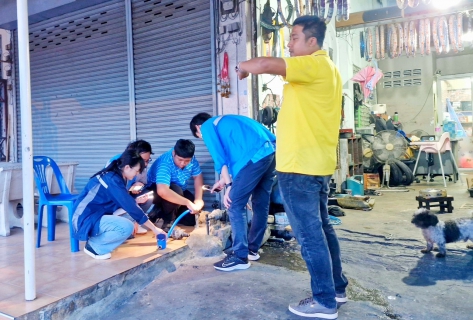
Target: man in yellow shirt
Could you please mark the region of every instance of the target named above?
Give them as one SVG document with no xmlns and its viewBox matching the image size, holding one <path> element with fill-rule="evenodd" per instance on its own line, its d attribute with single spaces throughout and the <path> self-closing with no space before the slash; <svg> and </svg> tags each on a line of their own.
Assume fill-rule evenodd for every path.
<svg viewBox="0 0 473 320">
<path fill-rule="evenodd" d="M 243 79 L 252 74 L 273 74 L 283 76 L 287 82 L 284 87 L 282 108 L 279 114 L 277 128 L 276 166 L 281 194 L 286 212 L 297 239 L 301 246 L 301 251 L 311 277 L 312 296 L 297 303 L 289 304 L 289 311 L 301 316 L 328 319 L 338 319 L 337 305 L 347 302 L 345 290 L 348 282 L 342 271 L 340 248 L 337 236 L 329 220 L 327 204 L 329 188 L 328 184 L 336 166 L 336 150 L 341 112 L 342 84 L 339 72 L 322 47 L 326 30 L 326 24 L 316 16 L 301 16 L 294 21 L 290 41 L 288 45 L 291 58 L 255 58 L 238 64 L 236 69 L 239 79 Z"/>
</svg>

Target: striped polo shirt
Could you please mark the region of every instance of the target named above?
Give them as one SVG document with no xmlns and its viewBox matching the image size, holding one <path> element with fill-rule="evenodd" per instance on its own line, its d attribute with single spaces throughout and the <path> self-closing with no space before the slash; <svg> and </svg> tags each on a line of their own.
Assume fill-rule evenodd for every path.
<svg viewBox="0 0 473 320">
<path fill-rule="evenodd" d="M 148 171 L 148 186 L 154 183 L 159 184 L 164 184 L 170 186 L 171 184 L 175 184 L 182 188 L 182 190 L 187 190 L 187 182 L 191 177 L 195 177 L 202 173 L 199 163 L 193 155 L 191 162 L 187 166 L 182 169 L 175 165 L 172 154 L 174 148 L 173 148 L 160 156 L 151 166 Z"/>
</svg>

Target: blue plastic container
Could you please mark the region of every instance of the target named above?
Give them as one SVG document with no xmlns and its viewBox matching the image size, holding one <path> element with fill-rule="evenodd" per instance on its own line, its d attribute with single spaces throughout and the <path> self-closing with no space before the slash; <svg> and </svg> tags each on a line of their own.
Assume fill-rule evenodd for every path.
<svg viewBox="0 0 473 320">
<path fill-rule="evenodd" d="M 163 234 L 159 234 L 157 237 L 157 243 L 158 249 L 166 249 L 166 236 Z"/>
<path fill-rule="evenodd" d="M 353 190 L 352 191 L 352 195 L 364 195 L 364 190 L 363 175 L 355 175 L 347 179 L 347 189 Z"/>
</svg>

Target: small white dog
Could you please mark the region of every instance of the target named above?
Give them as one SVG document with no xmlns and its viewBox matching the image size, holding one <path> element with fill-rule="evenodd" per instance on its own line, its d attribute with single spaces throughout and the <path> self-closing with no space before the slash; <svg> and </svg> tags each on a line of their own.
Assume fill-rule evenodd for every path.
<svg viewBox="0 0 473 320">
<path fill-rule="evenodd" d="M 420 252 L 425 253 L 431 252 L 435 242 L 438 245 L 439 253 L 435 256 L 439 258 L 446 256 L 446 243 L 461 241 L 473 241 L 473 218 L 462 218 L 444 221 L 440 221 L 437 216 L 426 209 L 422 208 L 415 212 L 411 221 L 415 226 L 421 229 L 424 237 L 427 242 L 427 247 Z M 468 245 L 467 248 L 473 249 L 473 245 Z"/>
</svg>

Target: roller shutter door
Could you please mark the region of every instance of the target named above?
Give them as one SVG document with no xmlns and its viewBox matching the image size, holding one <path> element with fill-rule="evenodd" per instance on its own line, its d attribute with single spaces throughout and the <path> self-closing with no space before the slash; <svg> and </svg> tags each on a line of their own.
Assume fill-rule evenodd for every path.
<svg viewBox="0 0 473 320">
<path fill-rule="evenodd" d="M 130 125 L 128 88 L 125 7 L 124 0 L 115 0 L 30 25 L 30 48 L 32 93 L 33 145 L 35 155 L 47 155 L 58 161 L 78 161 L 75 189 L 79 191 L 83 188 L 91 175 L 102 168 L 108 159 L 124 149 L 129 140 Z M 18 159 L 21 159 L 21 127 L 18 77 L 17 73 L 17 86 Z"/>
<path fill-rule="evenodd" d="M 196 145 L 196 156 L 203 170 L 205 183 L 213 184 L 215 177 L 212 160 L 203 142 L 193 137 L 189 129 L 189 121 L 198 112 L 214 113 L 212 78 L 210 4 L 210 0 L 177 0 L 159 1 L 137 0 L 133 3 L 133 26 L 137 136 L 151 142 L 156 157 L 172 148 L 179 138 L 191 139 Z M 207 207 L 216 198 L 207 193 L 204 198 Z"/>
</svg>

